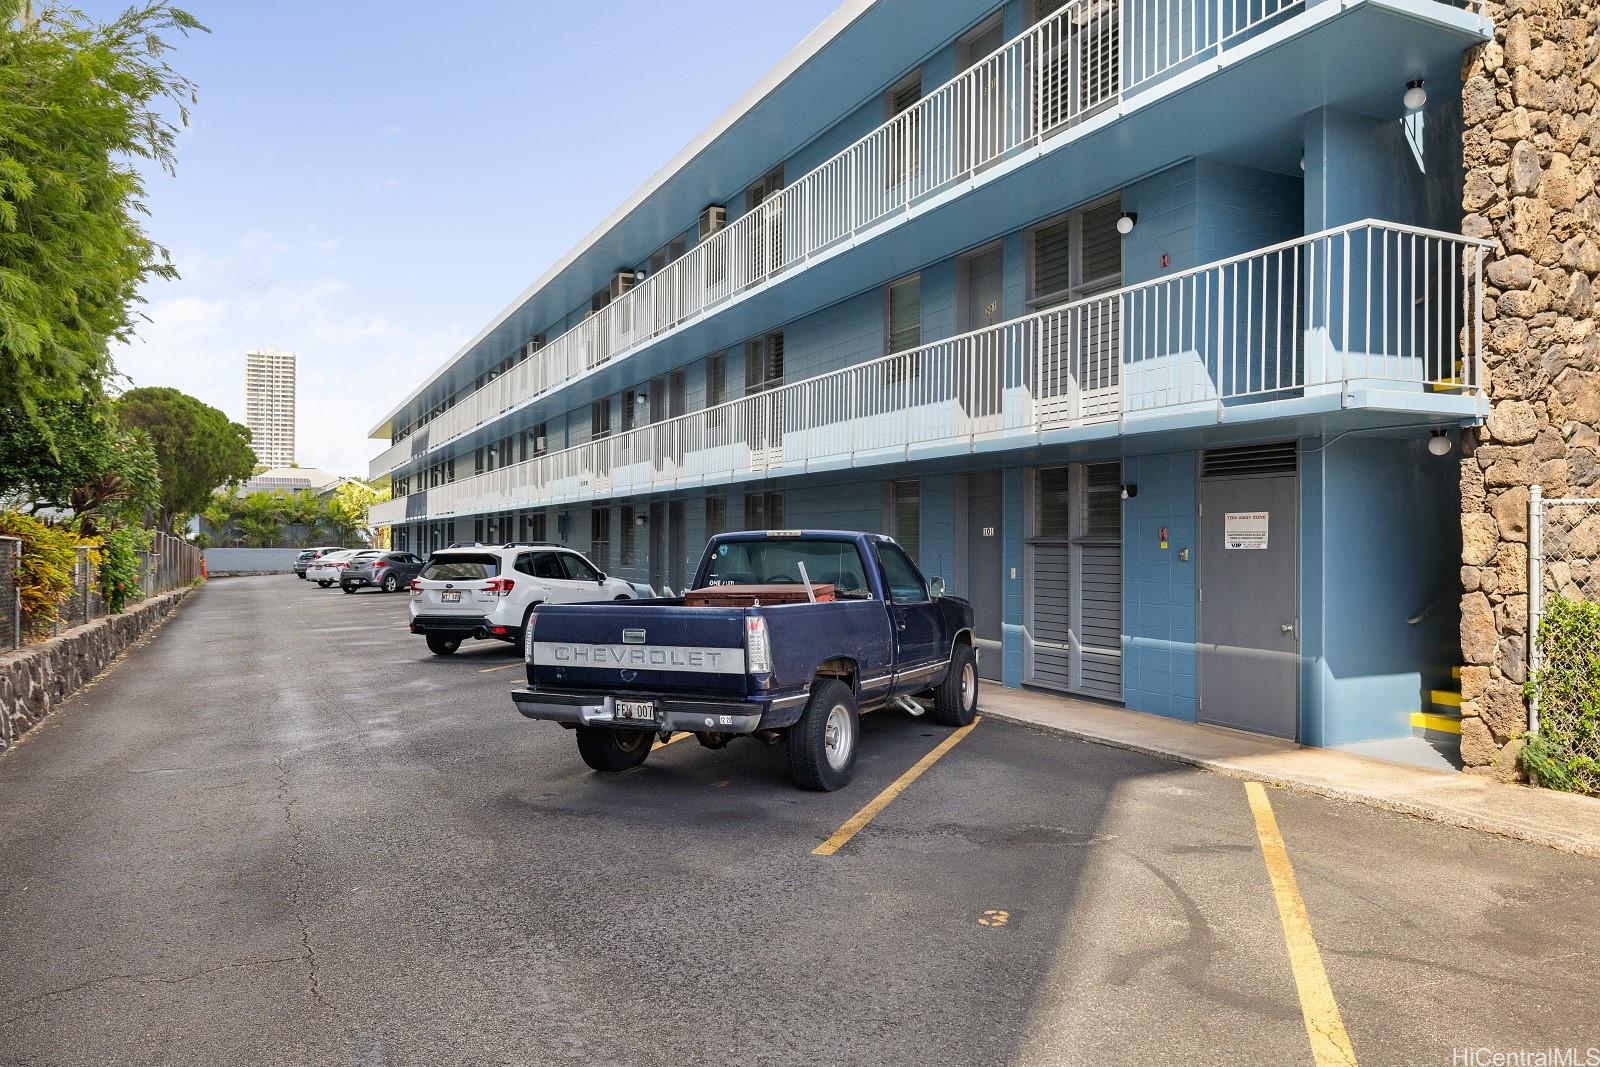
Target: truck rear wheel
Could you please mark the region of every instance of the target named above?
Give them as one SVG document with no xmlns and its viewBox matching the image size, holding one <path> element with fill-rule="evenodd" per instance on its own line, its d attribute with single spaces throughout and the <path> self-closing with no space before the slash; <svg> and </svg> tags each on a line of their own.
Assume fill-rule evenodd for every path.
<svg viewBox="0 0 1600 1067">
<path fill-rule="evenodd" d="M 813 683 L 810 699 L 801 718 L 788 732 L 786 739 L 788 772 L 795 784 L 805 790 L 830 791 L 843 787 L 851 780 L 858 748 L 860 720 L 853 694 L 849 687 L 836 679 L 819 679 Z"/>
<path fill-rule="evenodd" d="M 579 751 L 586 764 L 594 770 L 602 772 L 618 772 L 640 766 L 650 754 L 655 737 L 654 731 L 646 730 L 625 730 L 602 727 L 577 726 L 576 731 Z"/>
<path fill-rule="evenodd" d="M 934 691 L 934 704 L 931 716 L 934 722 L 947 726 L 959 727 L 968 725 L 974 720 L 977 708 L 978 684 L 976 657 L 972 647 L 958 643 L 953 651 L 947 676 Z"/>
</svg>

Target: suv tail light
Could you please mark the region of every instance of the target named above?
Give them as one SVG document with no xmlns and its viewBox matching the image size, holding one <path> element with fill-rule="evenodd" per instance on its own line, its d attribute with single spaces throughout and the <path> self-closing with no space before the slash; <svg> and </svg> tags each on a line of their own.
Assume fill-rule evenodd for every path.
<svg viewBox="0 0 1600 1067">
<path fill-rule="evenodd" d="M 747 657 L 747 671 L 751 673 L 770 673 L 772 669 L 766 621 L 762 616 L 747 616 L 745 640 Z"/>
<path fill-rule="evenodd" d="M 415 577 L 410 581 L 409 590 L 412 595 L 420 594 L 421 590 L 421 581 L 420 577 Z"/>
<path fill-rule="evenodd" d="M 487 581 L 483 587 L 483 592 L 495 596 L 508 596 L 512 591 L 514 584 L 513 580 L 507 577 L 497 577 Z"/>
</svg>

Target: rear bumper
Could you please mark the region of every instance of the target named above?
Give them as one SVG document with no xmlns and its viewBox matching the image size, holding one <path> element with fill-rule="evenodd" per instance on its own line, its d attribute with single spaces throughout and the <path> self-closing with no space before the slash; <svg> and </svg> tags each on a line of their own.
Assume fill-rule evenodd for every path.
<svg viewBox="0 0 1600 1067">
<path fill-rule="evenodd" d="M 409 627 L 411 633 L 422 635 L 436 635 L 463 638 L 471 637 L 516 642 L 519 636 L 515 628 L 496 622 L 492 617 L 472 615 L 416 615 L 411 619 Z"/>
<path fill-rule="evenodd" d="M 666 699 L 657 699 L 658 719 L 652 729 L 673 732 L 704 732 L 748 734 L 760 729 L 792 724 L 795 718 L 776 711 L 767 702 L 720 702 Z M 559 722 L 566 724 L 631 729 L 650 728 L 649 724 L 631 720 L 616 721 L 613 710 L 615 698 L 609 695 L 587 694 L 580 695 L 543 692 L 531 689 L 516 689 L 511 694 L 519 712 L 530 719 Z M 787 717 L 787 722 L 777 723 L 774 716 Z"/>
</svg>

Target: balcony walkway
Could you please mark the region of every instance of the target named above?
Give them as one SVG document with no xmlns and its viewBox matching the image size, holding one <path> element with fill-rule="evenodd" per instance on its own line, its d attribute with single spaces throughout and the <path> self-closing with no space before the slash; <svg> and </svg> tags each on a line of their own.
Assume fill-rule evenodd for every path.
<svg viewBox="0 0 1600 1067">
<path fill-rule="evenodd" d="M 1089 437 L 1182 429 L 1369 408 L 1449 421 L 1481 415 L 1479 337 L 1482 242 L 1454 235 L 1368 220 L 1093 297 L 394 499 L 372 510 L 378 526 L 924 458 L 1026 447 Z"/>
</svg>

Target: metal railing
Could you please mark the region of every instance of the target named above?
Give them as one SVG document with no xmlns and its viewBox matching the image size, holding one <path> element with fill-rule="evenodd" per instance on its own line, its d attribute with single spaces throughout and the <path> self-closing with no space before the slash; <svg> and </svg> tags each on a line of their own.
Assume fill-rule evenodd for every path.
<svg viewBox="0 0 1600 1067">
<path fill-rule="evenodd" d="M 30 639 L 58 636 L 111 613 L 104 595 L 95 547 L 76 546 L 69 591 L 57 605 L 54 617 L 31 618 L 23 612 L 19 574 L 27 547 L 21 540 L 0 536 L 0 649 L 17 649 Z M 156 532 L 150 550 L 140 554 L 138 596 L 127 596 L 128 603 L 191 584 L 201 576 L 200 550 L 180 538 Z"/>
<path fill-rule="evenodd" d="M 1265 400 L 1339 392 L 1362 380 L 1396 390 L 1478 392 L 1482 377 L 1480 348 L 1482 240 L 1368 220 L 1092 297 L 429 489 L 420 515 L 412 495 L 374 507 L 371 520 L 378 525 L 534 506 L 831 466 L 904 458 L 916 448 L 967 448 L 989 439 L 1035 440 L 1046 431 L 1135 419 L 1153 413 L 1202 412 Z"/>
<path fill-rule="evenodd" d="M 431 436 L 422 451 L 430 451 L 778 276 L 803 268 L 809 258 L 905 210 L 910 204 L 972 178 L 987 167 L 1116 106 L 1188 66 L 1217 55 L 1305 5 L 1305 0 L 1073 0 L 807 174 L 798 179 L 542 348 L 525 347 L 517 364 L 424 424 Z M 413 456 L 412 442 L 404 437 L 370 462 L 370 477 L 383 476 Z"/>
</svg>

